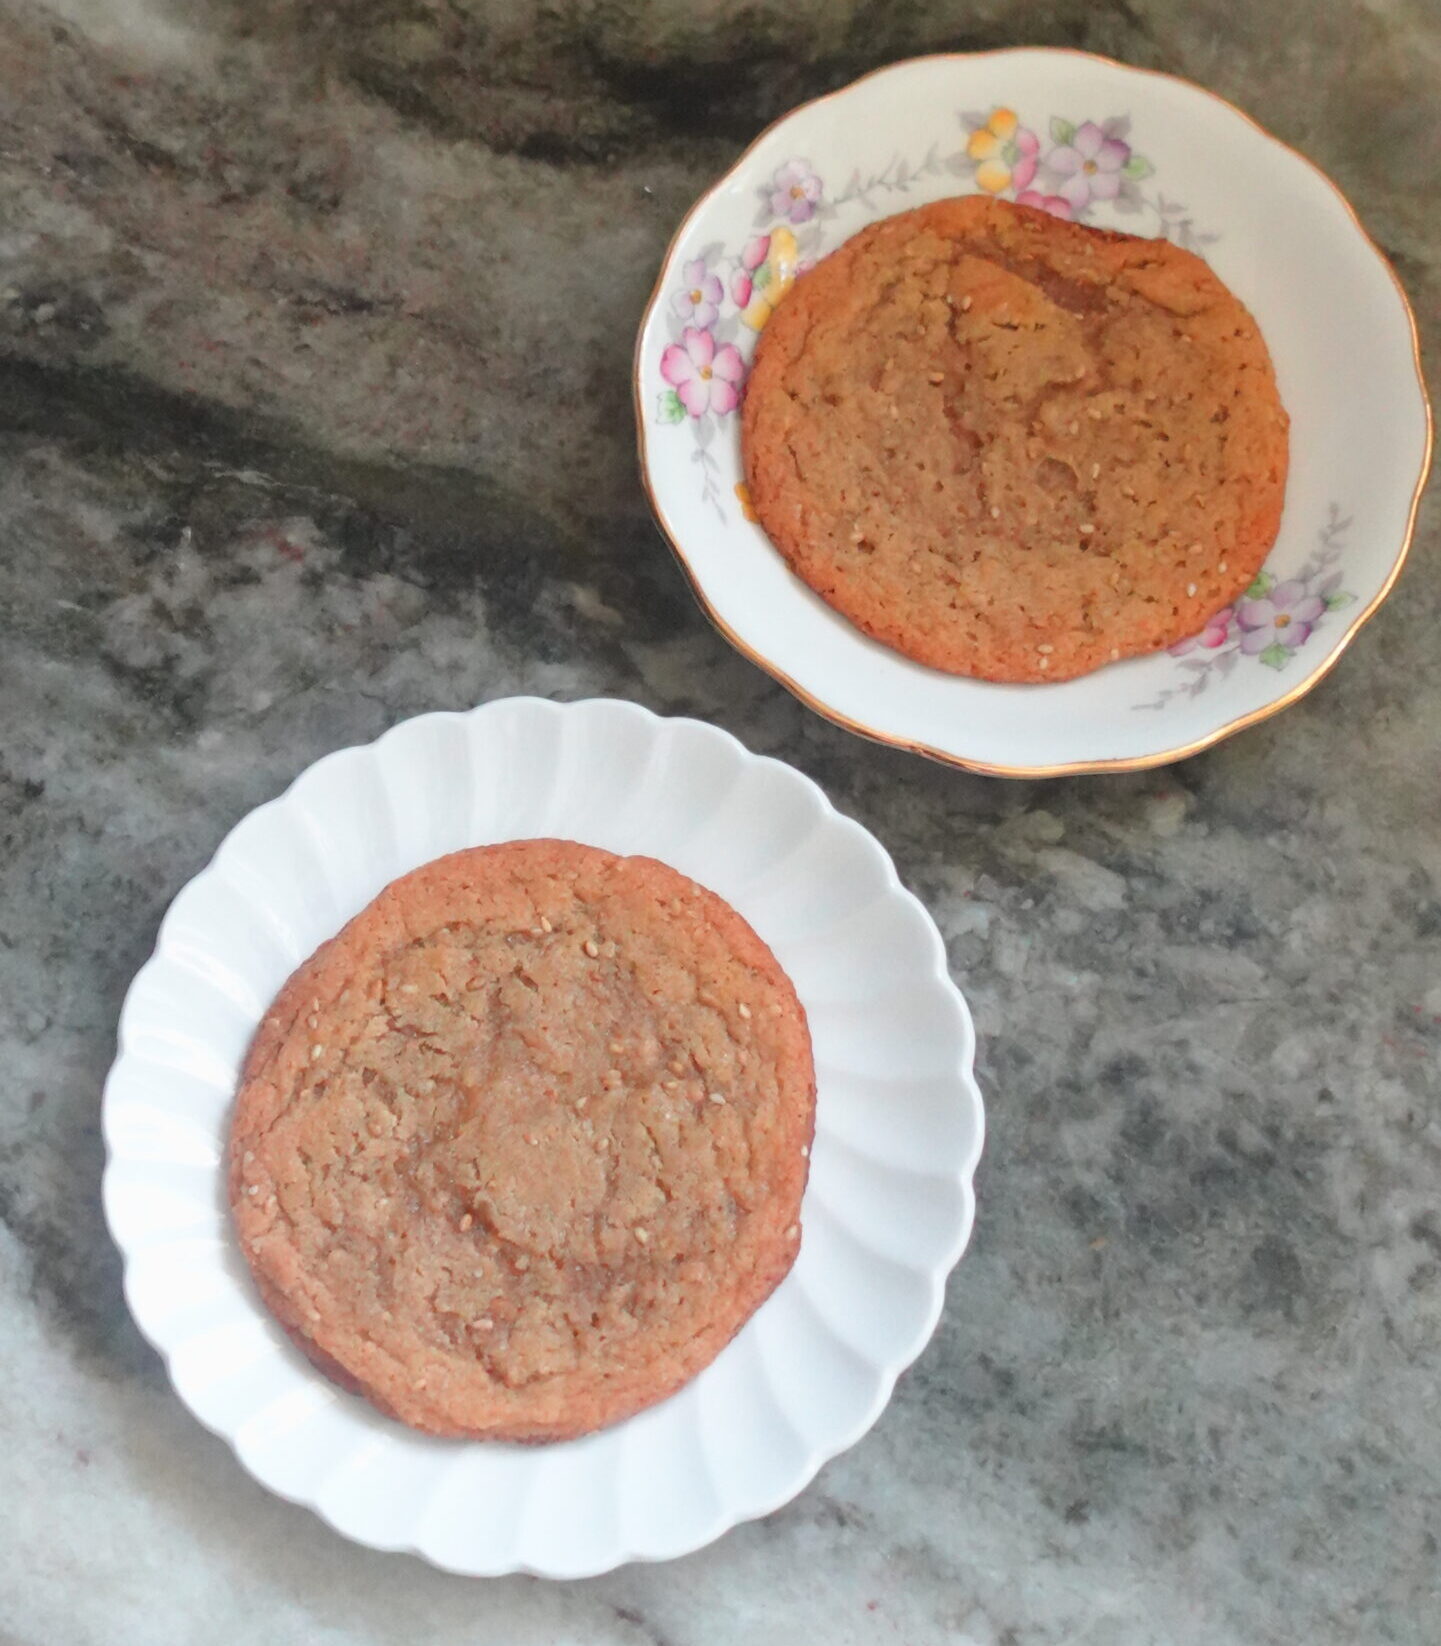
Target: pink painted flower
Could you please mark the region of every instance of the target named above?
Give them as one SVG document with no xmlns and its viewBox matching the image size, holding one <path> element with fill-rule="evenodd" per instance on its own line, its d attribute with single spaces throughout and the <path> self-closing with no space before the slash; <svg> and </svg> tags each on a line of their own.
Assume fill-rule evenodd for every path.
<svg viewBox="0 0 1441 1646">
<path fill-rule="evenodd" d="M 1044 194 L 1036 189 L 1027 189 L 1017 195 L 1017 203 L 1039 209 L 1061 219 L 1068 220 L 1072 219 L 1072 209 L 1069 201 L 1061 195 Z"/>
<path fill-rule="evenodd" d="M 978 186 L 989 193 L 998 194 L 1011 187 L 1018 193 L 1028 187 L 1036 172 L 1039 140 L 1034 132 L 1020 125 L 1017 115 L 1010 108 L 994 108 L 986 123 L 972 130 L 967 143 L 967 154 L 977 163 L 975 176 Z"/>
<path fill-rule="evenodd" d="M 730 287 L 732 299 L 742 311 L 740 317 L 743 324 L 757 333 L 763 329 L 773 311 L 807 264 L 800 256 L 795 234 L 787 225 L 778 225 L 769 235 L 755 237 L 743 248 L 739 267 L 732 276 Z"/>
<path fill-rule="evenodd" d="M 1242 631 L 1241 650 L 1248 655 L 1260 654 L 1273 644 L 1292 650 L 1305 642 L 1325 608 L 1325 601 L 1299 580 L 1289 580 L 1277 584 L 1261 597 L 1242 600 L 1237 611 L 1237 622 Z"/>
<path fill-rule="evenodd" d="M 708 410 L 725 416 L 738 405 L 745 368 L 738 350 L 730 343 L 717 348 L 713 334 L 707 330 L 688 327 L 683 331 L 681 344 L 670 344 L 662 354 L 660 368 L 662 377 L 674 389 L 681 404 L 692 418 L 699 418 Z"/>
<path fill-rule="evenodd" d="M 778 218 L 784 218 L 793 224 L 801 224 L 813 217 L 822 192 L 822 183 L 807 161 L 796 159 L 784 164 L 774 173 L 769 201 L 771 213 Z"/>
<path fill-rule="evenodd" d="M 1078 128 L 1072 142 L 1055 147 L 1045 158 L 1045 170 L 1061 180 L 1057 189 L 1079 216 L 1093 200 L 1113 200 L 1120 191 L 1123 169 L 1130 158 L 1130 146 L 1119 139 L 1106 137 L 1101 126 L 1088 120 Z"/>
<path fill-rule="evenodd" d="M 1170 654 L 1177 657 L 1186 655 L 1198 647 L 1213 650 L 1223 646 L 1231 636 L 1231 625 L 1235 615 L 1235 607 L 1227 606 L 1212 616 L 1199 634 L 1184 639 L 1168 648 Z"/>
<path fill-rule="evenodd" d="M 719 316 L 719 305 L 723 296 L 723 285 L 718 275 L 709 271 L 703 258 L 686 262 L 682 269 L 683 285 L 673 295 L 672 308 L 681 319 L 692 321 L 697 327 L 706 328 L 712 325 Z"/>
<path fill-rule="evenodd" d="M 755 272 L 765 263 L 770 247 L 771 236 L 759 235 L 748 241 L 742 251 L 739 266 L 733 272 L 730 279 L 730 294 L 737 307 L 744 309 L 750 302 L 754 288 Z"/>
</svg>

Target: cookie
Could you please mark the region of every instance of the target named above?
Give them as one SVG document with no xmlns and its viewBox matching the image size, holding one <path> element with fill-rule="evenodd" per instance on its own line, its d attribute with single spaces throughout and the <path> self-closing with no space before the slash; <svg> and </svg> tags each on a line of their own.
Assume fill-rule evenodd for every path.
<svg viewBox="0 0 1441 1646">
<path fill-rule="evenodd" d="M 468 850 L 435 861 L 395 882 L 293 974 L 259 1026 L 242 1074 L 229 1143 L 229 1194 L 239 1240 L 265 1303 L 318 1366 L 406 1424 L 436 1435 L 535 1440 L 574 1437 L 628 1416 L 671 1393 L 709 1363 L 790 1269 L 800 1245 L 799 1213 L 813 1128 L 815 1084 L 806 1016 L 787 977 L 749 925 L 722 900 L 664 864 L 562 841 L 529 840 Z"/>
<path fill-rule="evenodd" d="M 771 540 L 805 583 L 870 636 L 933 668 L 994 681 L 1065 680 L 1117 659 L 1152 652 L 1194 633 L 1252 582 L 1279 529 L 1288 458 L 1288 423 L 1265 344 L 1251 315 L 1200 258 L 1171 244 L 1067 223 L 1040 211 L 978 196 L 940 201 L 868 226 L 799 279 L 761 333 L 743 407 L 743 454 L 750 499 Z"/>
</svg>

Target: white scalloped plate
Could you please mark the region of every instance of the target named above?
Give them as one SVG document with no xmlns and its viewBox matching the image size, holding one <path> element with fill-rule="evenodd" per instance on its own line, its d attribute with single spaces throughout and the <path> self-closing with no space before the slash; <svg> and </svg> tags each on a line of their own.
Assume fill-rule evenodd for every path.
<svg viewBox="0 0 1441 1646">
<path fill-rule="evenodd" d="M 210 865 L 177 896 L 127 997 L 104 1101 L 106 1217 L 125 1258 L 125 1292 L 138 1325 L 163 1356 L 180 1397 L 261 1482 L 365 1545 L 408 1550 L 457 1573 L 585 1576 L 630 1560 L 674 1558 L 789 1500 L 879 1417 L 897 1377 L 928 1341 L 973 1220 L 972 1178 L 984 1134 L 971 1022 L 934 925 L 871 834 L 836 812 L 811 780 L 712 727 L 604 699 L 569 705 L 513 697 L 461 714 L 430 714 L 401 724 L 374 744 L 330 754 L 232 830 Z M 401 873 L 469 844 L 549 835 L 661 858 L 729 900 L 769 944 L 793 980 L 810 1018 L 820 1091 L 800 1255 L 791 1274 L 713 1364 L 677 1395 L 631 1420 L 577 1441 L 536 1447 L 439 1441 L 411 1432 L 320 1377 L 262 1309 L 230 1232 L 221 1165 L 238 1067 L 263 1010 L 295 966 Z"/>
<path fill-rule="evenodd" d="M 1313 165 L 1217 96 L 1178 79 L 1076 51 L 1027 48 L 899 62 L 794 111 L 764 132 L 682 221 L 664 262 L 637 340 L 634 383 L 643 476 L 657 516 L 710 617 L 738 648 L 821 713 L 852 730 L 961 766 L 1010 777 L 1140 768 L 1187 756 L 1286 707 L 1318 683 L 1391 588 L 1404 562 L 1430 457 L 1431 429 L 1414 320 L 1399 282 L 1338 189 Z M 1292 421 L 1291 466 L 1281 529 L 1264 574 L 1270 583 L 1186 645 L 1051 685 L 1004 685 L 950 676 L 915 663 L 862 634 L 795 577 L 744 508 L 736 394 L 771 301 L 804 262 L 823 256 L 875 219 L 984 186 L 1008 200 L 1039 194 L 1052 208 L 1098 226 L 1172 238 L 1203 254 L 1259 320 Z"/>
</svg>

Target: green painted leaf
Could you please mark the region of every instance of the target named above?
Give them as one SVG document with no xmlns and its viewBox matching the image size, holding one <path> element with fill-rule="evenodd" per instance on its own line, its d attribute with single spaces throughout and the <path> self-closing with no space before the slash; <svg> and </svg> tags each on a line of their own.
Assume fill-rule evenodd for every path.
<svg viewBox="0 0 1441 1646">
<path fill-rule="evenodd" d="M 1057 116 L 1052 116 L 1049 127 L 1052 138 L 1056 143 L 1068 145 L 1073 141 L 1077 129 L 1074 123 L 1065 120 Z"/>
<path fill-rule="evenodd" d="M 1123 169 L 1123 175 L 1134 180 L 1140 180 L 1150 176 L 1154 173 L 1154 165 L 1142 155 L 1133 154 Z"/>
<path fill-rule="evenodd" d="M 1344 591 L 1337 591 L 1325 597 L 1325 606 L 1328 611 L 1333 611 L 1354 602 L 1356 597 L 1352 594 Z"/>
<path fill-rule="evenodd" d="M 752 277 L 754 287 L 758 290 L 763 290 L 772 282 L 774 275 L 768 258 L 755 271 Z"/>
<path fill-rule="evenodd" d="M 657 405 L 657 418 L 660 423 L 673 424 L 682 421 L 686 414 L 678 395 L 674 389 L 667 389 L 659 394 Z"/>
<path fill-rule="evenodd" d="M 1260 663 L 1278 670 L 1282 668 L 1290 655 L 1290 650 L 1279 643 L 1272 643 L 1257 655 Z"/>
<path fill-rule="evenodd" d="M 1263 570 L 1245 591 L 1244 598 L 1253 599 L 1263 598 L 1274 586 L 1274 576 Z"/>
</svg>

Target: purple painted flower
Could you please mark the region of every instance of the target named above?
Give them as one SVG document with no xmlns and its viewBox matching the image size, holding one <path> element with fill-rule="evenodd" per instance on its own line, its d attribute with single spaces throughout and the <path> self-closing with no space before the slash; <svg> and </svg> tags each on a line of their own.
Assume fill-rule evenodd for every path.
<svg viewBox="0 0 1441 1646">
<path fill-rule="evenodd" d="M 687 327 L 683 331 L 681 344 L 670 344 L 661 355 L 660 369 L 662 377 L 674 389 L 681 404 L 692 418 L 700 418 L 708 409 L 723 416 L 734 410 L 739 401 L 745 367 L 738 350 L 730 343 L 717 348 L 711 331 Z"/>
<path fill-rule="evenodd" d="M 1044 168 L 1060 181 L 1055 192 L 1067 200 L 1078 216 L 1093 200 L 1113 200 L 1120 191 L 1122 170 L 1130 159 L 1130 146 L 1119 139 L 1106 137 L 1099 124 L 1088 120 L 1078 128 L 1071 142 L 1054 148 L 1045 158 Z"/>
<path fill-rule="evenodd" d="M 807 161 L 796 159 L 783 164 L 774 174 L 769 201 L 771 213 L 778 218 L 784 218 L 793 224 L 801 224 L 813 217 L 822 192 L 822 183 Z"/>
<path fill-rule="evenodd" d="M 698 328 L 708 328 L 718 318 L 723 289 L 721 278 L 708 269 L 703 258 L 686 262 L 682 269 L 683 285 L 672 297 L 672 309 L 683 320 L 692 321 Z"/>
<path fill-rule="evenodd" d="M 1231 636 L 1231 625 L 1235 615 L 1235 607 L 1227 606 L 1212 616 L 1198 634 L 1184 639 L 1168 648 L 1170 655 L 1183 656 L 1199 647 L 1210 650 L 1223 646 Z"/>
<path fill-rule="evenodd" d="M 1243 599 L 1237 610 L 1237 623 L 1242 631 L 1241 650 L 1248 655 L 1259 654 L 1275 643 L 1292 650 L 1305 642 L 1325 608 L 1325 601 L 1299 580 L 1288 580 L 1277 584 L 1259 598 Z"/>
</svg>

